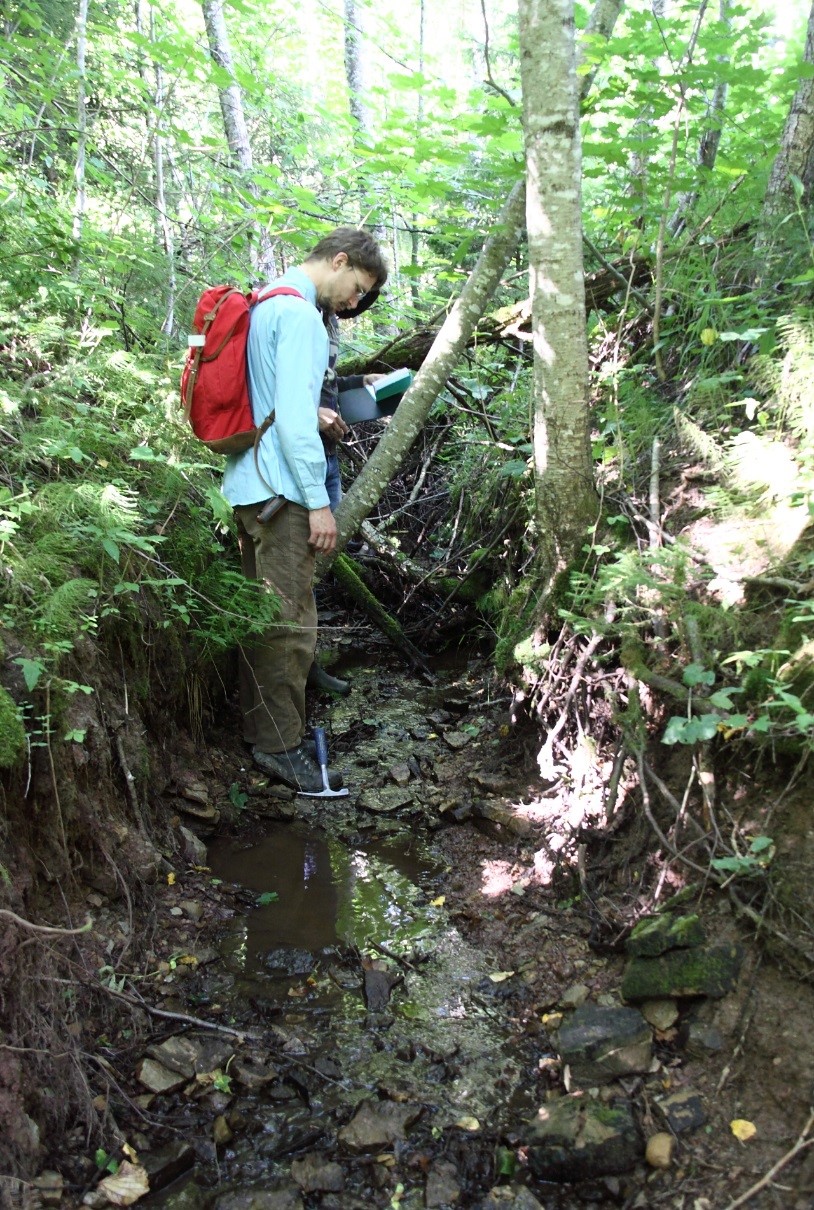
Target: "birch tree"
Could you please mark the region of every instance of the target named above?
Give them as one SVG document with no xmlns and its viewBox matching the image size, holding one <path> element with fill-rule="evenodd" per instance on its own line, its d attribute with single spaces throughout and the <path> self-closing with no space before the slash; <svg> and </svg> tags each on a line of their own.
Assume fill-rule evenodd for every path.
<svg viewBox="0 0 814 1210">
<path fill-rule="evenodd" d="M 176 288 L 175 243 L 173 227 L 168 211 L 165 184 L 165 137 L 163 133 L 166 99 L 163 67 L 157 60 L 153 60 L 151 82 L 146 61 L 139 59 L 139 67 L 150 117 L 155 193 L 155 222 L 157 239 L 164 252 L 167 269 L 167 291 L 165 316 L 160 330 L 166 335 L 171 335 L 174 327 Z M 153 44 L 156 40 L 155 9 L 143 0 L 137 0 L 136 11 L 136 29 Z"/>
<path fill-rule="evenodd" d="M 235 76 L 232 52 L 224 15 L 222 0 L 201 0 L 210 53 L 212 60 L 230 76 L 229 84 L 219 88 L 219 99 L 227 142 L 246 190 L 255 206 L 258 200 L 258 190 L 253 178 L 253 157 L 243 105 L 242 93 Z M 251 219 L 256 235 L 256 245 L 252 249 L 252 265 L 262 277 L 273 277 L 275 272 L 273 249 L 265 226 L 255 219 Z"/>
<path fill-rule="evenodd" d="M 83 222 L 86 206 L 86 190 L 85 171 L 87 135 L 86 78 L 87 25 L 89 0 L 80 0 L 76 25 L 77 63 L 77 148 L 74 174 L 75 194 L 72 235 L 78 245 L 81 238 Z"/>
<path fill-rule="evenodd" d="M 573 0 L 519 0 L 519 19 L 526 170 L 526 213 L 534 358 L 534 401 L 533 438 L 539 566 L 544 590 L 568 563 L 584 540 L 586 529 L 596 520 L 598 503 L 593 484 L 588 415 L 588 361 L 582 251 L 581 162 Z"/>
<path fill-rule="evenodd" d="M 814 78 L 810 73 L 803 76 L 792 101 L 781 139 L 780 149 L 772 167 L 760 218 L 756 247 L 760 252 L 778 240 L 778 227 L 796 208 L 797 204 L 809 207 L 814 191 Z M 814 3 L 809 14 L 803 60 L 810 68 L 814 63 Z"/>
</svg>

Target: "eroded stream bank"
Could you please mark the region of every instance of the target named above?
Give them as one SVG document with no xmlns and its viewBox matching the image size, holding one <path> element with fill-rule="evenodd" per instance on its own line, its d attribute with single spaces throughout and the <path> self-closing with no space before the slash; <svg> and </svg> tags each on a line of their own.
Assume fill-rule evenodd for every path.
<svg viewBox="0 0 814 1210">
<path fill-rule="evenodd" d="M 620 992 L 632 959 L 618 936 L 611 945 L 579 880 L 579 846 L 587 828 L 600 827 L 601 801 L 577 814 L 574 792 L 554 794 L 540 781 L 533 740 L 509 729 L 506 706 L 476 669 L 443 674 L 433 686 L 394 671 L 357 668 L 351 698 L 317 708 L 315 721 L 328 725 L 333 762 L 344 769 L 351 795 L 327 801 L 295 797 L 254 773 L 226 737 L 204 772 L 178 770 L 176 807 L 186 829 L 189 865 L 171 871 L 161 896 L 154 948 L 160 983 L 151 985 L 150 1037 L 115 1048 L 116 1118 L 134 1152 L 115 1177 L 89 1180 L 88 1201 L 105 1206 L 118 1178 L 147 1182 L 138 1204 L 219 1210 L 301 1207 L 536 1206 L 551 1208 L 672 1205 L 707 1210 L 728 1205 L 733 1178 L 745 1186 L 775 1161 L 795 1129 L 812 1060 L 776 1064 L 781 1018 L 814 1010 L 808 990 L 767 975 L 727 911 L 711 900 L 695 923 L 691 897 L 663 915 L 669 936 L 659 954 L 727 951 L 707 985 L 626 1003 Z M 758 1141 L 747 1153 L 728 1127 L 733 1118 L 759 1121 Z M 625 899 L 638 874 L 623 856 L 606 864 Z M 645 1142 L 656 1134 L 668 1141 L 661 1161 L 645 1163 Z M 767 1188 L 752 1206 L 796 1205 Z M 744 1021 L 764 1020 L 752 1028 L 745 1062 Z M 603 922 L 617 909 L 606 891 Z"/>
</svg>

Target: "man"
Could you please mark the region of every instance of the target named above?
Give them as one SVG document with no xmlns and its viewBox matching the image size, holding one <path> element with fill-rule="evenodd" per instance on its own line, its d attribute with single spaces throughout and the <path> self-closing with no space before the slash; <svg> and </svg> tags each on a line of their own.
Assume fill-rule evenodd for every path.
<svg viewBox="0 0 814 1210">
<path fill-rule="evenodd" d="M 253 310 L 248 343 L 248 368 L 254 418 L 258 427 L 273 411 L 274 421 L 256 448 L 227 459 L 223 490 L 235 511 L 244 574 L 265 583 L 280 599 L 280 624 L 270 629 L 252 650 L 242 652 L 240 685 L 245 739 L 252 747 L 253 760 L 263 771 L 297 789 L 312 792 L 324 788 L 311 745 L 305 743 L 305 684 L 315 651 L 317 618 L 312 589 L 315 554 L 329 554 L 336 546 L 336 528 L 326 486 L 326 459 L 317 424 L 320 394 L 329 356 L 329 343 L 321 311 L 337 312 L 357 306 L 367 292 L 383 284 L 388 273 L 378 244 L 367 232 L 343 226 L 321 240 L 301 266 L 290 269 L 274 286 L 290 286 L 302 296 L 276 295 L 257 304 Z M 266 521 L 259 520 L 265 502 L 281 496 L 287 503 Z M 330 773 L 332 789 L 342 785 L 338 774 Z"/>
</svg>

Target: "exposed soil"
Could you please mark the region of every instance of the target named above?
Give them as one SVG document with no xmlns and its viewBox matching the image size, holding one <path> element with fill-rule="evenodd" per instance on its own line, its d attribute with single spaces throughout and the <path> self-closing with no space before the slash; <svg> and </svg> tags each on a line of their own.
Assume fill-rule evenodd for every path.
<svg viewBox="0 0 814 1210">
<path fill-rule="evenodd" d="M 529 1167 L 530 1125 L 541 1109 L 578 1089 L 558 1057 L 557 1028 L 581 1003 L 620 1004 L 626 939 L 634 922 L 682 893 L 690 870 L 664 853 L 646 820 L 626 802 L 608 821 L 587 754 L 581 785 L 541 779 L 536 732 L 510 723 L 508 703 L 477 663 L 438 672 L 434 685 L 386 663 L 354 670 L 354 693 L 345 701 L 314 704 L 315 721 L 328 725 L 333 763 L 343 768 L 352 794 L 326 802 L 293 796 L 252 771 L 230 726 L 209 740 L 205 764 L 193 744 L 174 758 L 158 881 L 133 900 L 112 877 L 83 892 L 94 921 L 92 951 L 78 949 L 86 980 L 100 972 L 105 991 L 88 1002 L 96 1015 L 71 1017 L 86 1065 L 97 1131 L 80 1122 L 58 1149 L 39 1139 L 40 1182 L 3 1181 L 4 1196 L 11 1204 L 109 1204 L 100 1184 L 108 1157 L 123 1164 L 118 1177 L 147 1169 L 151 1187 L 139 1203 L 191 1207 L 398 1206 L 693 1207 L 810 1207 L 814 1198 L 814 1154 L 810 1142 L 814 1060 L 809 1037 L 814 1005 L 806 947 L 812 829 L 807 788 L 759 792 L 745 769 L 721 771 L 718 820 L 773 836 L 776 850 L 771 872 L 735 881 L 736 901 L 696 876 L 682 912 L 698 911 L 708 939 L 741 943 L 744 957 L 735 989 L 720 998 L 678 998 L 678 1022 L 654 1031 L 651 1070 L 608 1082 L 596 1093 L 601 1104 L 622 1096 L 633 1105 L 643 1156 L 626 1170 L 557 1184 L 536 1178 Z M 368 932 L 313 946 L 301 967 L 281 977 L 235 953 L 234 937 L 258 909 L 258 886 L 219 881 L 179 829 L 252 847 L 279 827 L 363 853 L 385 842 L 416 859 L 409 883 L 382 882 L 394 905 L 390 924 L 375 916 Z M 668 1167 L 654 1168 L 643 1160 L 644 1140 L 668 1129 L 658 1102 L 684 1088 L 699 1094 L 704 1120 L 677 1137 Z M 193 1069 L 170 1091 L 152 1092 L 142 1064 L 155 1046 L 179 1037 L 195 1049 Z M 362 1143 L 347 1131 L 366 1101 L 379 1117 Z M 743 905 L 772 925 L 764 945 Z M 673 787 L 681 785 L 677 757 L 660 770 Z M 805 1146 L 757 1188 L 808 1129 Z M 753 1123 L 754 1136 L 740 1142 L 730 1123 Z M 716 1043 L 687 1042 L 690 1021 Z M 655 824 L 670 826 L 654 803 Z"/>
</svg>

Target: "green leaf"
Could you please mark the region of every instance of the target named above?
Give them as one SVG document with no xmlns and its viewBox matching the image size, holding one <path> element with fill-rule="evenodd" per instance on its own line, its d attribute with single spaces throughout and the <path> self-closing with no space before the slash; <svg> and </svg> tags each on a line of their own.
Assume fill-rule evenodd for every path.
<svg viewBox="0 0 814 1210">
<path fill-rule="evenodd" d="M 102 538 L 102 547 L 111 559 L 118 564 L 120 560 L 120 548 L 112 539 L 106 538 Z"/>
<path fill-rule="evenodd" d="M 265 892 L 258 896 L 257 902 L 259 906 L 266 906 L 273 902 L 277 901 L 279 897 L 278 893 L 274 892 Z"/>
<path fill-rule="evenodd" d="M 693 687 L 700 684 L 707 685 L 713 684 L 715 680 L 715 675 L 713 671 L 704 668 L 702 665 L 693 663 L 687 666 L 684 670 L 682 677 L 683 683 L 690 687 Z"/>
<path fill-rule="evenodd" d="M 22 670 L 27 689 L 31 692 L 35 688 L 39 681 L 44 670 L 44 666 L 41 662 L 28 659 L 24 657 L 18 657 L 13 662 L 20 666 Z"/>
</svg>

